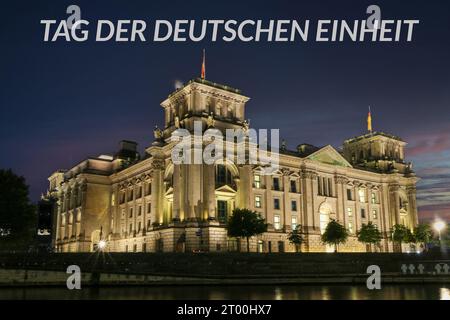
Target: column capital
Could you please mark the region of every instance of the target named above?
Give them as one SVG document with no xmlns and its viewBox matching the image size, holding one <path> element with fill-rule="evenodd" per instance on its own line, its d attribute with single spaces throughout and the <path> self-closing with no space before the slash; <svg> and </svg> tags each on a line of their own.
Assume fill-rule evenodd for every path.
<svg viewBox="0 0 450 320">
<path fill-rule="evenodd" d="M 316 179 L 318 175 L 316 171 L 308 170 L 303 170 L 300 172 L 300 176 L 303 178 L 312 179 Z"/>
<path fill-rule="evenodd" d="M 337 175 L 336 174 L 335 179 L 338 184 L 347 184 L 349 181 L 350 180 L 346 177 L 341 175 Z"/>
<path fill-rule="evenodd" d="M 165 164 L 163 159 L 154 159 L 152 162 L 151 167 L 152 165 L 152 169 L 157 170 L 164 170 L 165 168 Z"/>
</svg>

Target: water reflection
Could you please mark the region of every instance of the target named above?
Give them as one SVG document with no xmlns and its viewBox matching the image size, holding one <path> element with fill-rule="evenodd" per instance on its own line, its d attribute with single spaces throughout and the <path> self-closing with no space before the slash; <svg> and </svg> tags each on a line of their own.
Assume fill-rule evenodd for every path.
<svg viewBox="0 0 450 320">
<path fill-rule="evenodd" d="M 84 288 L 80 290 L 69 290 L 62 288 L 0 288 L 0 300 L 11 299 L 49 299 L 107 299 L 172 300 L 197 299 L 220 300 L 233 299 L 266 300 L 365 300 L 369 299 L 380 300 L 440 300 L 450 300 L 450 289 L 443 285 L 384 285 L 381 290 L 369 290 L 364 286 L 355 286 L 335 285 L 321 286 L 305 285 L 301 286 L 289 285 L 284 286 L 186 286 L 180 287 L 170 286 L 148 287 L 118 287 L 96 288 Z"/>
</svg>

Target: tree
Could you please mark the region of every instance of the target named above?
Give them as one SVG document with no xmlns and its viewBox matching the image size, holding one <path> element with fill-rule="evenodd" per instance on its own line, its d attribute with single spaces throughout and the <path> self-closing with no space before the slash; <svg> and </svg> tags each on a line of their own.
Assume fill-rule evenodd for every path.
<svg viewBox="0 0 450 320">
<path fill-rule="evenodd" d="M 267 231 L 267 225 L 265 221 L 257 212 L 247 209 L 243 209 L 235 208 L 232 214 L 229 218 L 227 222 L 227 232 L 230 237 L 246 238 L 247 244 L 247 252 L 251 251 L 250 250 L 249 245 L 249 241 L 250 237 L 258 235 L 263 233 Z"/>
<path fill-rule="evenodd" d="M 35 207 L 30 203 L 28 187 L 25 182 L 25 178 L 15 175 L 10 169 L 6 170 L 0 169 L 0 248 L 17 249 L 22 249 L 29 245 L 32 239 L 35 229 L 37 220 Z"/>
<path fill-rule="evenodd" d="M 364 243 L 369 246 L 369 251 L 371 251 L 371 245 L 373 244 L 377 244 L 381 241 L 382 237 L 382 234 L 372 222 L 368 222 L 368 224 L 362 224 L 361 228 L 357 233 L 357 237 L 360 242 Z"/>
<path fill-rule="evenodd" d="M 289 233 L 288 239 L 290 243 L 295 245 L 295 248 L 296 252 L 299 252 L 299 249 L 304 240 L 303 238 L 302 231 L 302 227 L 301 225 L 297 225 L 296 228 Z"/>
<path fill-rule="evenodd" d="M 395 224 L 397 225 L 394 225 L 391 231 L 392 233 L 392 238 L 393 242 L 397 242 L 398 243 L 400 247 L 400 252 L 402 243 L 405 243 L 414 242 L 414 237 L 410 230 L 405 226 L 400 224 Z"/>
<path fill-rule="evenodd" d="M 342 243 L 345 243 L 348 237 L 348 232 L 345 227 L 333 219 L 331 219 L 321 237 L 322 241 L 326 244 L 334 245 L 335 250 L 333 251 L 337 252 L 338 245 Z"/>
<path fill-rule="evenodd" d="M 418 224 L 414 229 L 414 237 L 416 241 L 416 242 L 423 243 L 424 245 L 425 250 L 427 250 L 427 243 L 431 242 L 432 236 L 432 232 L 431 228 L 429 224 Z"/>
</svg>

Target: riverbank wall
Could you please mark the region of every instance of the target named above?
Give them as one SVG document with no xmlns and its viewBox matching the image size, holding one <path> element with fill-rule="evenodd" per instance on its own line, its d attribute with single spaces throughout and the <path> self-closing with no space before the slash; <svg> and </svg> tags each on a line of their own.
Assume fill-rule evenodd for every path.
<svg viewBox="0 0 450 320">
<path fill-rule="evenodd" d="M 178 254 L 138 253 L 99 253 L 89 254 L 48 254 L 44 255 L 22 254 L 0 254 L 0 286 L 39 286 L 48 285 L 65 286 L 67 279 L 71 274 L 66 272 L 69 266 L 76 265 L 81 269 L 81 281 L 83 285 L 222 285 L 289 284 L 364 283 L 372 273 L 367 271 L 369 266 L 379 267 L 383 283 L 450 283 L 449 260 L 441 255 L 370 253 L 364 254 L 340 253 L 274 254 L 231 253 L 223 254 Z"/>
</svg>

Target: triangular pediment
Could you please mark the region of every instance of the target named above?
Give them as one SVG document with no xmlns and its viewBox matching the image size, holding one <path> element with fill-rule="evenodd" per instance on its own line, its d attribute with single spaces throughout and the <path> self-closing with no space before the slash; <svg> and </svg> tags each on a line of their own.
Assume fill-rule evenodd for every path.
<svg viewBox="0 0 450 320">
<path fill-rule="evenodd" d="M 232 193 L 236 193 L 236 190 L 235 190 L 231 187 L 227 185 L 224 185 L 216 189 L 216 191 L 221 192 Z"/>
<path fill-rule="evenodd" d="M 350 163 L 335 149 L 330 145 L 328 145 L 307 156 L 307 159 L 331 165 L 334 165 L 344 167 L 352 167 Z"/>
</svg>

